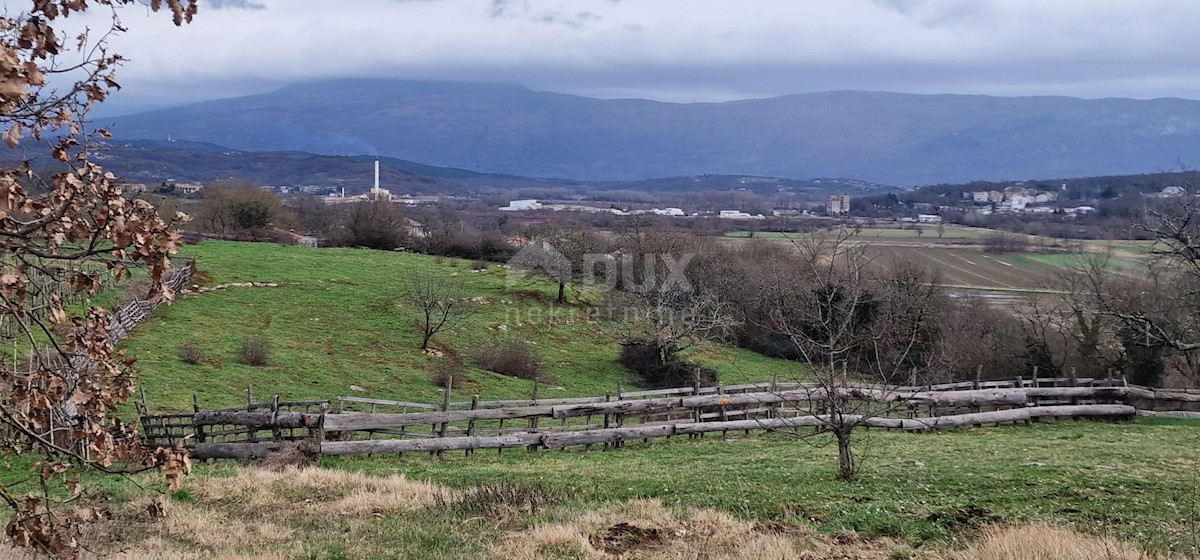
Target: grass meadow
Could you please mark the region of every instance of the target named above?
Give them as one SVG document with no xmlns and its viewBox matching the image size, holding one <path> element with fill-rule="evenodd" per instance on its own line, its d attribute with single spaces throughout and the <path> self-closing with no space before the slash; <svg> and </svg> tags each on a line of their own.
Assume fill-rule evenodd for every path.
<svg viewBox="0 0 1200 560">
<path fill-rule="evenodd" d="M 417 454 L 325 459 L 301 470 L 280 463 L 248 465 L 230 461 L 197 466 L 185 489 L 167 496 L 164 517 L 151 519 L 144 512 L 161 484 L 149 473 L 130 479 L 105 479 L 94 497 L 114 509 L 114 518 L 88 529 L 117 558 L 375 559 L 396 558 L 554 558 L 587 559 L 638 558 L 806 559 L 825 558 L 980 560 L 1195 557 L 1200 506 L 1200 431 L 1196 422 L 1142 419 L 1131 423 L 1068 422 L 955 430 L 926 434 L 879 431 L 861 432 L 858 450 L 864 467 L 854 482 L 835 481 L 836 449 L 827 438 L 778 433 L 630 444 L 617 450 L 478 453 L 474 456 Z M 1031 548 L 1058 546 L 1054 555 Z"/>
<path fill-rule="evenodd" d="M 472 366 L 468 353 L 479 346 L 514 341 L 528 342 L 544 362 L 547 379 L 538 390 L 541 397 L 595 395 L 616 391 L 618 383 L 637 386 L 627 370 L 617 362 L 620 329 L 593 316 L 604 295 L 586 288 L 568 288 L 568 304 L 555 304 L 556 285 L 541 276 L 515 277 L 498 264 L 476 272 L 469 261 L 404 253 L 349 249 L 319 249 L 268 244 L 210 241 L 185 247 L 184 256 L 194 257 L 205 286 L 252 282 L 277 284 L 273 287 L 231 287 L 188 296 L 158 310 L 123 346 L 139 357 L 140 381 L 152 410 L 188 410 L 194 393 L 205 408 L 243 403 L 248 386 L 259 396 L 279 393 L 282 398 L 319 399 L 351 395 L 439 403 L 443 392 L 429 379 L 436 362 L 457 355 L 467 364 L 466 380 L 454 393 L 465 401 L 474 393 L 485 399 L 529 397 L 533 381 L 500 375 Z M 421 340 L 410 311 L 394 303 L 407 276 L 422 273 L 446 280 L 475 301 L 479 312 L 460 328 L 435 336 L 432 355 L 419 350 Z M 694 358 L 717 369 L 728 384 L 799 376 L 798 365 L 724 345 L 710 344 L 692 350 Z M 264 337 L 271 345 L 267 366 L 247 366 L 234 359 L 240 342 L 249 337 Z M 198 365 L 184 363 L 178 356 L 180 345 L 193 340 L 204 355 Z"/>
</svg>

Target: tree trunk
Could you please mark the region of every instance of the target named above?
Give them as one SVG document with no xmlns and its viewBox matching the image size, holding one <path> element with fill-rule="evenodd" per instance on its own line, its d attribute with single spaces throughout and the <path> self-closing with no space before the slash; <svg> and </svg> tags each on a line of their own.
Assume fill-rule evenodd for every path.
<svg viewBox="0 0 1200 560">
<path fill-rule="evenodd" d="M 565 297 L 564 293 L 565 289 L 565 283 L 559 281 L 558 288 L 557 303 L 565 303 Z"/>
<path fill-rule="evenodd" d="M 856 466 L 851 446 L 852 429 L 835 429 L 834 434 L 837 441 L 838 450 L 839 468 L 837 478 L 844 481 L 852 479 L 856 472 L 857 464 Z"/>
<path fill-rule="evenodd" d="M 423 335 L 423 341 L 420 348 L 422 350 L 427 350 L 428 348 L 429 342 L 432 336 L 432 334 L 426 331 Z"/>
</svg>

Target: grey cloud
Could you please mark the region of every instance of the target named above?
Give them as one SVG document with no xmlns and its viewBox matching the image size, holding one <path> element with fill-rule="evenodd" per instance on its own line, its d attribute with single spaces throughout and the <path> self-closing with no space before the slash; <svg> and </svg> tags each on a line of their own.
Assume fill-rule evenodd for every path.
<svg viewBox="0 0 1200 560">
<path fill-rule="evenodd" d="M 1175 2 L 1169 11 L 1141 0 L 1106 0 L 1106 10 L 1094 10 L 1094 0 L 848 0 L 832 2 L 697 0 L 298 0 L 200 0 L 209 9 L 183 32 L 158 19 L 135 21 L 116 47 L 132 61 L 123 68 L 124 100 L 140 95 L 158 103 L 254 93 L 296 82 L 327 78 L 354 77 L 518 82 L 533 88 L 608 97 L 638 97 L 682 101 L 714 101 L 837 89 L 861 89 L 927 93 L 1163 97 L 1200 97 L 1200 35 L 1191 32 L 1191 23 L 1200 18 L 1200 3 Z M 193 63 L 180 65 L 170 53 L 195 52 Z"/>
<path fill-rule="evenodd" d="M 536 21 L 540 23 L 561 25 L 573 29 L 579 29 L 591 22 L 599 21 L 604 18 L 592 12 L 580 12 L 576 14 L 570 15 L 559 12 L 544 12 L 532 18 Z"/>
<path fill-rule="evenodd" d="M 519 15 L 523 14 L 529 11 L 529 5 L 527 0 L 491 0 L 486 13 L 492 18 L 496 18 Z"/>
</svg>

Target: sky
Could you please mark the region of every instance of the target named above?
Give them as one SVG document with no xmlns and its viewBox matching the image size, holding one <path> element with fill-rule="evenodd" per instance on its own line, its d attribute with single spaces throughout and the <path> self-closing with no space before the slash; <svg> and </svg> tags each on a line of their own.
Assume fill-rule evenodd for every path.
<svg viewBox="0 0 1200 560">
<path fill-rule="evenodd" d="M 111 100 L 110 109 L 120 112 L 207 99 L 265 92 L 294 82 L 341 77 L 369 77 L 518 83 L 534 89 L 605 98 L 632 97 L 674 102 L 712 102 L 844 89 L 927 93 L 1200 99 L 1200 2 L 1193 0 L 200 0 L 200 12 L 192 24 L 176 29 L 168 18 L 137 5 L 119 14 L 129 31 L 114 41 L 115 50 L 131 59 L 118 75 L 125 90 Z M 73 22 L 101 26 L 103 20 Z"/>
</svg>

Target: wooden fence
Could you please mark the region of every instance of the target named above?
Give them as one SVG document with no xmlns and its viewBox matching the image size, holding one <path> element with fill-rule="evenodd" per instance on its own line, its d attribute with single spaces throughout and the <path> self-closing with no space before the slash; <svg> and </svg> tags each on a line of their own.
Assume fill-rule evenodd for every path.
<svg viewBox="0 0 1200 560">
<path fill-rule="evenodd" d="M 514 449 L 618 447 L 631 440 L 682 436 L 693 438 L 709 433 L 760 430 L 795 430 L 827 424 L 814 406 L 831 397 L 827 391 L 810 384 L 778 382 L 740 385 L 615 392 L 605 396 L 541 399 L 535 393 L 530 399 L 453 401 L 448 388 L 440 404 L 343 396 L 330 401 L 256 402 L 249 396 L 245 408 L 202 410 L 195 403 L 192 413 L 148 415 L 141 406 L 143 430 L 152 445 L 171 445 L 183 438 L 196 458 L 247 458 L 265 455 L 289 442 L 299 442 L 305 452 L 326 455 L 462 451 L 469 455 L 480 449 Z M 1200 393 L 1129 386 L 1119 379 L 1036 378 L 1001 381 L 955 383 L 921 387 L 854 386 L 843 396 L 879 405 L 860 419 L 863 426 L 914 431 L 1065 418 L 1122 420 L 1139 414 L 1200 418 Z"/>
</svg>

